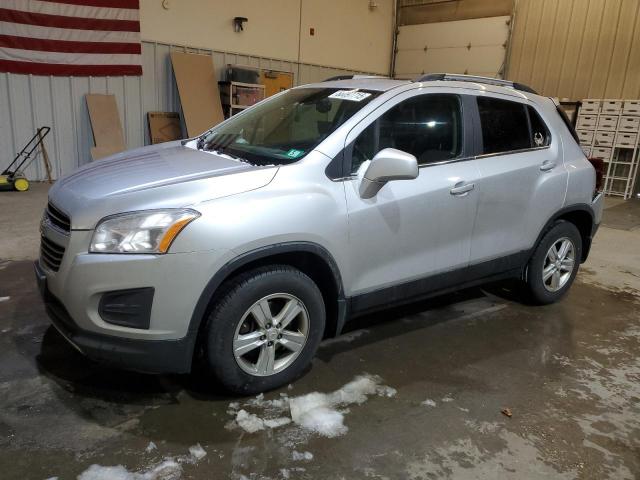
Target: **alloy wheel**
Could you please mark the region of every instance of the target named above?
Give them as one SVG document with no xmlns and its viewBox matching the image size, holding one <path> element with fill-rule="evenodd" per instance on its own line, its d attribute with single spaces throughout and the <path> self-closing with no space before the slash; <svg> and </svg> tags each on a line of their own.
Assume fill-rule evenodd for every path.
<svg viewBox="0 0 640 480">
<path fill-rule="evenodd" d="M 555 292 L 563 288 L 570 279 L 575 266 L 575 248 L 573 243 L 568 237 L 563 237 L 554 242 L 549 249 L 545 258 L 542 273 L 542 278 L 545 289 L 551 292 Z"/>
<path fill-rule="evenodd" d="M 282 371 L 292 364 L 302 351 L 306 343 L 309 332 L 309 315 L 303 303 L 295 296 L 285 293 L 277 293 L 264 297 L 256 302 L 245 312 L 236 328 L 233 343 L 234 356 L 239 367 L 245 372 L 255 376 L 270 376 Z"/>
</svg>

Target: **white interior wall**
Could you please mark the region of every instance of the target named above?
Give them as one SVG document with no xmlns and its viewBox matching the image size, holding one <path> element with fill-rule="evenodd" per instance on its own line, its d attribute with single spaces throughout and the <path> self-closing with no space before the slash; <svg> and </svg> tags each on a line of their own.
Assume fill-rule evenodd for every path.
<svg viewBox="0 0 640 480">
<path fill-rule="evenodd" d="M 391 56 L 393 0 L 375 0 L 377 7 L 369 9 L 369 0 L 198 0 L 169 0 L 169 9 L 163 8 L 161 0 L 141 0 L 141 35 L 144 40 L 166 43 L 176 43 L 311 64 L 388 74 Z M 232 19 L 236 16 L 249 18 L 243 32 L 233 32 Z M 313 26 L 315 34 L 311 37 L 310 30 Z"/>
<path fill-rule="evenodd" d="M 375 0 L 376 8 L 369 8 L 369 0 L 303 0 L 302 5 L 302 17 L 300 43 L 300 62 L 322 65 L 329 65 L 373 72 L 379 74 L 388 75 L 391 61 L 393 23 L 393 0 Z M 310 36 L 310 28 L 314 28 L 316 35 Z"/>
<path fill-rule="evenodd" d="M 163 8 L 161 0 L 140 0 L 140 11 L 141 35 L 144 40 L 172 44 L 180 44 L 203 48 L 234 52 L 293 61 L 297 61 L 300 12 L 300 0 L 232 0 L 168 0 L 168 9 Z M 237 33 L 233 31 L 232 19 L 237 16 L 249 18 L 244 31 Z"/>
<path fill-rule="evenodd" d="M 47 125 L 53 128 L 45 141 L 52 165 L 54 178 L 71 172 L 79 166 L 90 162 L 90 149 L 94 144 L 85 99 L 86 93 L 106 93 L 115 94 L 128 149 L 149 144 L 146 114 L 150 111 L 180 111 L 180 104 L 169 56 L 171 50 L 188 51 L 194 53 L 211 54 L 218 73 L 218 78 L 222 79 L 222 69 L 227 64 L 247 65 L 256 67 L 294 73 L 294 84 L 316 82 L 335 75 L 365 72 L 312 65 L 257 56 L 237 54 L 216 50 L 198 49 L 152 42 L 142 42 L 143 75 L 139 77 L 68 77 L 38 76 L 0 73 L 0 168 L 4 169 L 39 126 Z M 39 156 L 26 172 L 28 179 L 43 180 L 46 174 Z"/>
</svg>

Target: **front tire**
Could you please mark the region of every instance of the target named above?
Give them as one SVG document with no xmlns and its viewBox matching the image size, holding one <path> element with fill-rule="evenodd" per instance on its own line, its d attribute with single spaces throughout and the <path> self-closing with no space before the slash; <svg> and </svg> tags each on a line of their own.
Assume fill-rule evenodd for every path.
<svg viewBox="0 0 640 480">
<path fill-rule="evenodd" d="M 543 305 L 556 302 L 569 290 L 576 276 L 582 256 L 582 241 L 580 233 L 574 224 L 566 221 L 560 220 L 553 225 L 543 236 L 527 266 L 525 283 L 529 300 L 533 303 Z"/>
<path fill-rule="evenodd" d="M 217 302 L 208 318 L 205 333 L 205 360 L 214 377 L 227 389 L 233 392 L 248 395 L 273 389 L 289 383 L 298 377 L 310 363 L 323 336 L 325 323 L 325 309 L 322 295 L 316 284 L 303 272 L 285 265 L 273 265 L 246 272 L 236 277 L 223 287 L 223 295 Z"/>
</svg>

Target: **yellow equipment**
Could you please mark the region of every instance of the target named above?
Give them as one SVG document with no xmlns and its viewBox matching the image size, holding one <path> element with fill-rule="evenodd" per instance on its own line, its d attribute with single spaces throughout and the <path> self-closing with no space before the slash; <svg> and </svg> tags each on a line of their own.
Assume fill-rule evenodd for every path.
<svg viewBox="0 0 640 480">
<path fill-rule="evenodd" d="M 42 144 L 44 137 L 50 132 L 50 126 L 39 127 L 36 133 L 16 156 L 9 166 L 0 174 L 0 189 L 5 191 L 14 190 L 22 192 L 28 190 L 30 185 L 28 180 L 22 171 L 22 167 L 27 168 L 31 163 L 35 157 L 31 158 L 33 152 Z M 12 167 L 18 163 L 18 164 L 12 171 Z M 22 158 L 22 161 L 18 161 Z"/>
</svg>

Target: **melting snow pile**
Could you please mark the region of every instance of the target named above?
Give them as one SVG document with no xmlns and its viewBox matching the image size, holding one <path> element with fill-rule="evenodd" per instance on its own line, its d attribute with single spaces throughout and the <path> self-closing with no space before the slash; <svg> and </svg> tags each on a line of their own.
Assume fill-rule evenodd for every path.
<svg viewBox="0 0 640 480">
<path fill-rule="evenodd" d="M 354 404 L 358 405 L 364 403 L 368 397 L 374 395 L 388 397 L 392 397 L 396 394 L 396 390 L 390 387 L 382 385 L 380 377 L 369 375 L 362 375 L 332 393 L 323 393 L 315 392 L 297 397 L 288 398 L 286 394 L 282 394 L 280 399 L 265 401 L 264 396 L 260 395 L 246 403 L 247 407 L 262 407 L 269 418 L 262 418 L 243 409 L 237 410 L 241 406 L 231 403 L 229 413 L 235 414 L 235 424 L 247 432 L 252 433 L 269 428 L 276 428 L 292 422 L 306 430 L 314 432 L 327 437 L 335 437 L 345 433 L 349 430 L 344 424 L 345 407 Z M 282 415 L 289 409 L 290 418 Z"/>
<path fill-rule="evenodd" d="M 292 454 L 292 459 L 295 461 L 301 461 L 303 460 L 310 461 L 314 458 L 312 453 L 307 451 L 303 452 L 298 452 L 294 450 Z"/>
<path fill-rule="evenodd" d="M 145 449 L 146 452 L 148 453 L 156 449 L 157 449 L 157 445 L 152 441 L 151 440 Z"/>
<path fill-rule="evenodd" d="M 103 466 L 95 464 L 91 466 L 77 477 L 77 480 L 179 480 L 182 475 L 182 463 L 196 463 L 208 454 L 199 443 L 189 448 L 189 455 L 182 455 L 175 458 L 166 458 L 162 461 L 143 471 L 139 472 L 131 472 L 121 465 L 113 466 Z M 148 453 L 158 447 L 151 441 L 145 450 Z"/>
<path fill-rule="evenodd" d="M 286 417 L 282 417 L 270 419 L 262 419 L 256 415 L 243 410 L 237 411 L 236 422 L 241 428 L 250 433 L 254 433 L 258 431 L 263 430 L 266 428 L 276 428 L 291 423 L 291 419 Z"/>
<path fill-rule="evenodd" d="M 88 469 L 78 476 L 78 480 L 176 480 L 180 478 L 182 473 L 182 468 L 179 463 L 173 460 L 166 460 L 146 471 L 141 473 L 128 471 L 125 467 L 121 465 L 108 467 L 92 464 Z"/>
<path fill-rule="evenodd" d="M 200 460 L 206 456 L 207 454 L 206 452 L 199 443 L 195 445 L 190 447 L 189 450 L 190 455 L 196 460 Z"/>
</svg>

